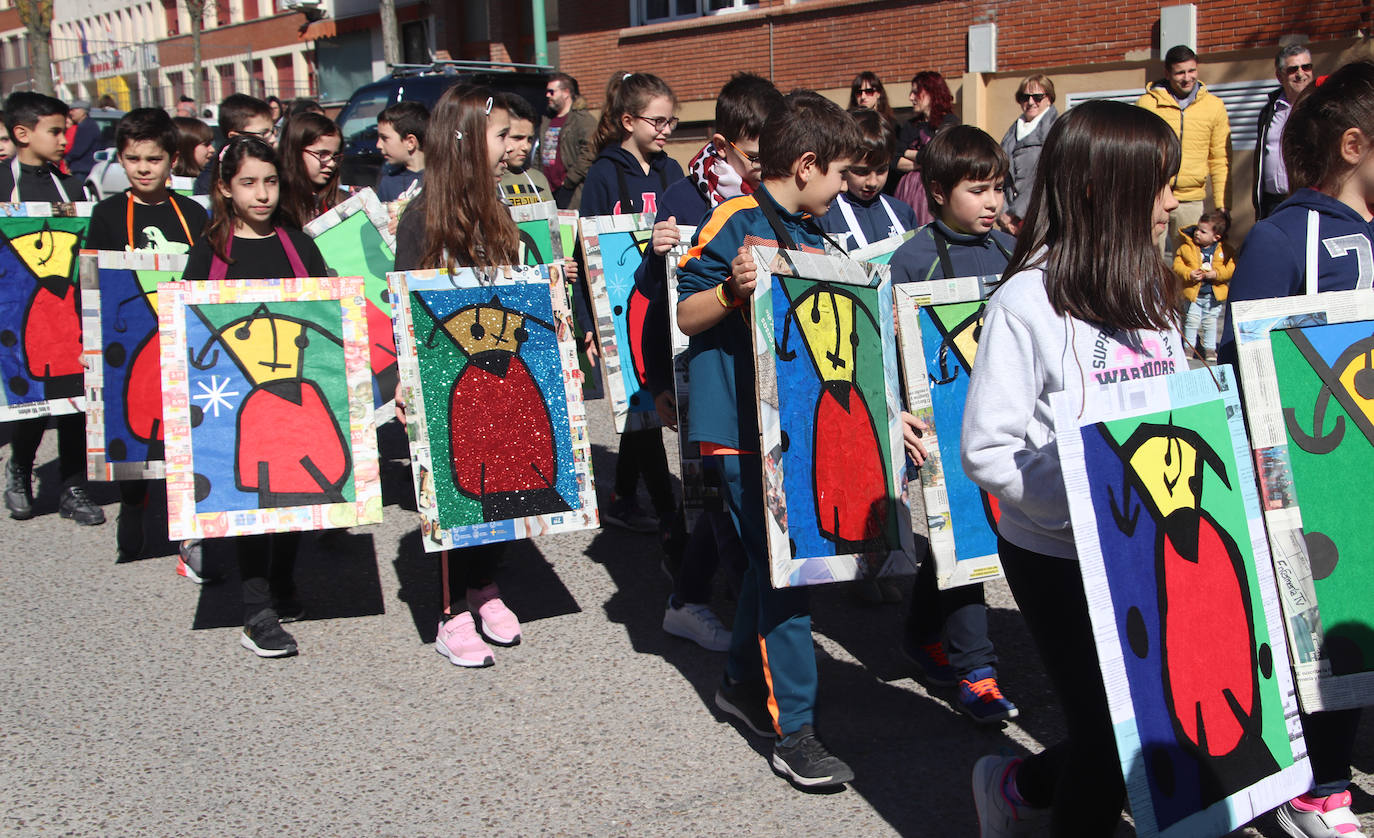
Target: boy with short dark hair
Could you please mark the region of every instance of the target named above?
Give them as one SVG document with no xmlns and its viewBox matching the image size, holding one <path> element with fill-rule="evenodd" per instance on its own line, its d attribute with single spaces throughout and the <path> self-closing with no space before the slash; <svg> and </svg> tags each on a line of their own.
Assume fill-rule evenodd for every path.
<svg viewBox="0 0 1374 838">
<path fill-rule="evenodd" d="M 32 92 L 18 92 L 10 95 L 4 104 L 5 122 L 17 149 L 8 166 L 0 167 L 0 201 L 67 202 L 84 198 L 80 184 L 62 176 L 58 167 L 65 151 L 67 105 L 52 97 Z M 63 485 L 59 502 L 59 514 L 85 526 L 104 524 L 105 513 L 91 501 L 85 490 L 85 413 L 71 413 L 57 417 L 59 472 Z M 5 504 L 14 520 L 33 518 L 32 468 L 48 422 L 47 416 L 11 422 L 11 456 L 6 466 Z M 80 332 L 79 305 L 76 287 L 63 286 L 63 335 L 51 335 L 55 342 L 74 335 L 78 345 Z M 69 375 L 63 372 L 61 379 L 74 397 L 82 392 L 79 366 Z M 75 348 L 73 363 L 80 357 L 80 349 Z"/>
<path fill-rule="evenodd" d="M 84 200 L 82 185 L 61 174 L 60 165 L 67 146 L 66 127 L 68 107 L 58 99 L 38 93 L 16 91 L 7 98 L 4 105 L 5 123 L 15 147 L 15 153 L 8 166 L 0 170 L 0 201 L 10 202 L 29 201 L 57 203 Z"/>
<path fill-rule="evenodd" d="M 227 140 L 240 135 L 249 135 L 257 137 L 275 147 L 277 143 L 277 130 L 273 120 L 270 106 L 264 101 L 245 94 L 236 93 L 228 96 L 220 103 L 218 110 L 218 124 Z M 215 164 L 213 159 L 197 177 L 193 189 L 194 195 L 208 195 Z"/>
<path fill-rule="evenodd" d="M 546 176 L 533 165 L 532 152 L 535 140 L 536 120 L 534 110 L 524 98 L 516 94 L 503 94 L 502 100 L 510 114 L 511 126 L 507 139 L 506 170 L 500 182 L 501 197 L 510 205 L 526 205 L 554 200 L 553 193 Z"/>
<path fill-rule="evenodd" d="M 896 153 L 897 139 L 891 124 L 876 111 L 868 109 L 850 111 L 862 133 L 863 140 L 854 162 L 845 174 L 846 191 L 837 196 L 830 209 L 820 220 L 821 228 L 832 235 L 847 252 L 885 239 L 896 236 L 920 226 L 916 215 L 911 206 L 902 200 L 882 194 L 888 179 L 891 162 Z"/>
<path fill-rule="evenodd" d="M 861 139 L 852 118 L 832 102 L 811 91 L 797 91 L 787 97 L 785 107 L 768 116 L 760 138 L 761 186 L 754 193 L 724 201 L 702 222 L 680 267 L 678 326 L 690 336 L 689 359 L 693 393 L 689 439 L 722 477 L 724 500 L 745 547 L 748 563 L 742 581 L 725 674 L 715 703 L 760 735 L 777 735 L 772 754 L 772 767 L 799 785 L 809 787 L 837 786 L 853 780 L 852 769 L 822 746 L 813 729 L 817 677 L 806 587 L 771 588 L 764 525 L 762 478 L 751 336 L 746 304 L 754 290 L 757 271 L 748 247 L 759 245 L 823 252 L 825 240 L 812 215 L 823 215 L 843 186 L 843 173 Z"/>
<path fill-rule="evenodd" d="M 1008 156 L 995 139 L 974 126 L 958 125 L 939 132 L 921 152 L 920 165 L 930 210 L 937 217 L 897 250 L 890 261 L 893 283 L 971 276 L 1002 275 L 1008 263 L 1016 240 L 994 227 L 1004 205 L 1003 185 L 1009 168 Z M 990 724 L 1016 717 L 1019 709 L 1001 694 L 995 667 L 997 659 L 987 628 L 987 613 L 982 582 L 944 590 L 938 589 L 933 558 L 928 552 L 917 574 L 902 648 L 917 665 L 927 683 L 936 686 L 959 686 L 957 706 L 976 722 Z"/>
<path fill-rule="evenodd" d="M 376 145 L 385 159 L 376 187 L 377 196 L 384 204 L 412 196 L 420 190 L 425 165 L 423 146 L 430 112 L 421 102 L 403 101 L 384 109 L 378 116 L 378 139 Z"/>
</svg>

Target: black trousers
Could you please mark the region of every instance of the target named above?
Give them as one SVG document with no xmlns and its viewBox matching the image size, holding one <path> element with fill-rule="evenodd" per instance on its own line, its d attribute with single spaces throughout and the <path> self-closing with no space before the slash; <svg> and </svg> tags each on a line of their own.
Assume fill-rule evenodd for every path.
<svg viewBox="0 0 1374 838">
<path fill-rule="evenodd" d="M 446 610 L 452 606 L 465 600 L 468 590 L 479 589 L 493 582 L 495 571 L 504 553 L 504 543 L 493 543 L 451 550 L 441 554 L 441 573 L 447 581 L 447 601 L 442 604 Z"/>
<path fill-rule="evenodd" d="M 81 479 L 85 470 L 85 413 L 63 414 L 55 418 L 58 439 L 59 473 L 64 483 Z M 48 416 L 17 421 L 11 424 L 11 458 L 17 469 L 31 470 L 48 423 Z"/>
<path fill-rule="evenodd" d="M 639 477 L 643 478 L 656 514 L 665 527 L 670 523 L 676 509 L 661 427 L 641 430 L 627 431 L 621 435 L 615 475 L 615 493 L 618 498 L 634 498 L 637 491 Z"/>
<path fill-rule="evenodd" d="M 242 583 L 242 596 L 246 623 L 273 606 L 274 602 L 293 597 L 295 592 L 294 570 L 302 533 L 290 532 L 235 537 L 235 545 Z"/>
<path fill-rule="evenodd" d="M 942 640 L 952 667 L 961 678 L 976 668 L 996 665 L 997 659 L 994 647 L 988 635 L 988 624 L 983 583 L 977 583 L 944 590 L 938 588 L 934 558 L 928 552 L 917 573 L 906 623 L 906 634 L 909 645 L 919 646 L 937 639 Z"/>
</svg>

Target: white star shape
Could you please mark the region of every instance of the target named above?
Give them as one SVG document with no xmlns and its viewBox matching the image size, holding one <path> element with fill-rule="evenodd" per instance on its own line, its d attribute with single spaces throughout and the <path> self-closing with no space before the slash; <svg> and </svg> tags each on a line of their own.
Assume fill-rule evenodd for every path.
<svg viewBox="0 0 1374 838">
<path fill-rule="evenodd" d="M 221 405 L 226 410 L 232 410 L 234 406 L 228 399 L 239 396 L 239 391 L 226 391 L 232 380 L 230 376 L 221 377 L 216 375 L 211 375 L 209 386 L 203 381 L 197 381 L 196 385 L 202 392 L 192 396 L 192 400 L 205 400 L 204 409 L 212 410 L 215 418 L 219 418 L 219 413 Z"/>
</svg>

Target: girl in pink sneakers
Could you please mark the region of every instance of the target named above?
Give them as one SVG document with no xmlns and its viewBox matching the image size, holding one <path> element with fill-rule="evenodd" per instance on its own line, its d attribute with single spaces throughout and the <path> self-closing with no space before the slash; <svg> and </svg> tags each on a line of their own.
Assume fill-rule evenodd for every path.
<svg viewBox="0 0 1374 838">
<path fill-rule="evenodd" d="M 518 230 L 499 197 L 498 185 L 503 172 L 511 116 L 491 89 L 461 84 L 442 94 L 431 115 L 428 131 L 437 140 L 426 151 L 426 177 L 421 191 L 405 210 L 398 225 L 395 270 L 452 269 L 462 266 L 497 266 L 518 264 Z M 495 663 L 491 644 L 514 647 L 522 638 L 518 620 L 502 601 L 492 576 L 503 552 L 502 544 L 487 544 L 444 552 L 441 557 L 445 604 L 436 639 L 436 649 L 457 666 L 484 667 Z M 397 409 L 404 423 L 404 406 L 398 388 Z"/>
</svg>

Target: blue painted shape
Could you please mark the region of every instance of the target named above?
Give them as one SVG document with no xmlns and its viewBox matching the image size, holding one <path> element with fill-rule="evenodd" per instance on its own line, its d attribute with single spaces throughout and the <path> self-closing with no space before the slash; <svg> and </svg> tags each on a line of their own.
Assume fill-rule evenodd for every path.
<svg viewBox="0 0 1374 838">
<path fill-rule="evenodd" d="M 611 306 L 615 335 L 620 358 L 620 373 L 627 396 L 627 406 L 630 413 L 655 413 L 653 394 L 640 382 L 636 367 L 636 342 L 632 340 L 632 332 L 643 328 L 643 323 L 631 324 L 631 295 L 638 297 L 634 311 L 641 319 L 647 308 L 647 300 L 635 292 L 634 274 L 643 260 L 643 251 L 635 237 L 635 231 L 618 231 L 598 234 L 598 241 L 601 251 L 606 291 Z M 640 236 L 648 236 L 647 231 L 638 231 Z"/>
<path fill-rule="evenodd" d="M 106 268 L 99 271 L 101 332 L 104 344 L 101 348 L 104 384 L 104 432 L 106 444 L 106 459 L 110 462 L 145 462 L 150 459 L 148 443 L 137 436 L 128 422 L 126 394 L 130 373 L 140 350 L 157 353 L 158 318 L 148 302 L 135 270 Z"/>
</svg>

